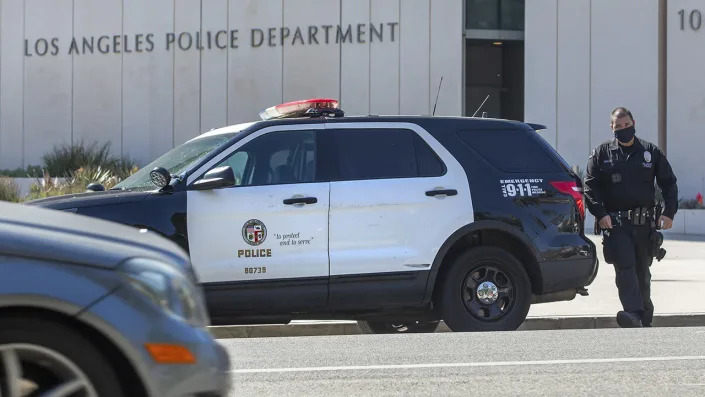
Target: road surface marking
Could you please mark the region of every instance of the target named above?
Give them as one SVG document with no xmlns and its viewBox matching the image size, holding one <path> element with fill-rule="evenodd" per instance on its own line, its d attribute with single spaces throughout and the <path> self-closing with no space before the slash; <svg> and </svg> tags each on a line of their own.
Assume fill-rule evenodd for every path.
<svg viewBox="0 0 705 397">
<path fill-rule="evenodd" d="M 314 372 L 335 371 L 372 370 L 397 369 L 415 369 L 438 368 L 469 367 L 493 367 L 516 366 L 556 365 L 579 364 L 599 364 L 606 363 L 639 362 L 694 361 L 705 360 L 705 356 L 674 356 L 670 357 L 644 357 L 622 358 L 587 359 L 565 360 L 521 361 L 482 362 L 460 363 L 436 363 L 414 364 L 382 365 L 346 366 L 275 368 L 247 369 L 237 369 L 229 371 L 236 374 L 260 373 Z"/>
</svg>

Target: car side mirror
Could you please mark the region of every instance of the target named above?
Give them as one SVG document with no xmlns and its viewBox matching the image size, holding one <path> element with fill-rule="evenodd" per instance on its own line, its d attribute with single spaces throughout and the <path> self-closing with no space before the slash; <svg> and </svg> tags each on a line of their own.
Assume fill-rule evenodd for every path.
<svg viewBox="0 0 705 397">
<path fill-rule="evenodd" d="M 218 188 L 229 187 L 234 186 L 236 182 L 233 170 L 230 166 L 222 166 L 213 169 L 206 173 L 202 179 L 194 183 L 194 189 L 199 190 L 208 190 Z"/>
<path fill-rule="evenodd" d="M 155 167 L 150 173 L 150 178 L 153 184 L 161 189 L 168 185 L 171 181 L 171 175 L 168 170 L 162 167 Z"/>
<path fill-rule="evenodd" d="M 105 188 L 102 184 L 98 183 L 91 183 L 87 185 L 87 192 L 91 191 L 94 192 L 104 191 L 106 189 Z"/>
</svg>

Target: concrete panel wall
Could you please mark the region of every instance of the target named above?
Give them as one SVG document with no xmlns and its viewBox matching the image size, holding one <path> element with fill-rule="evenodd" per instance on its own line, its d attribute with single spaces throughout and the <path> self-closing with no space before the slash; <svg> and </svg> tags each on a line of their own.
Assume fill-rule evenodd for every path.
<svg viewBox="0 0 705 397">
<path fill-rule="evenodd" d="M 370 60 L 371 46 L 368 32 L 367 37 L 367 44 L 341 46 L 341 63 L 340 68 L 341 84 L 340 105 L 349 115 L 366 115 L 370 113 Z M 341 25 L 355 24 L 370 21 L 370 0 L 341 0 Z"/>
<path fill-rule="evenodd" d="M 626 0 L 617 2 L 610 0 L 595 0 L 576 2 L 549 0 L 533 0 L 526 3 L 525 104 L 525 119 L 547 125 L 548 129 L 541 134 L 572 165 L 577 165 L 584 169 L 591 149 L 600 143 L 612 138 L 609 122 L 609 114 L 615 107 L 624 106 L 631 109 L 637 122 L 637 135 L 658 144 L 658 0 Z M 633 15 L 637 9 L 639 18 L 630 18 L 626 30 L 624 23 L 615 23 L 615 15 Z"/>
<path fill-rule="evenodd" d="M 279 37 L 277 29 L 283 26 L 283 0 L 271 0 L 264 3 L 259 0 L 230 0 L 229 11 L 229 30 L 238 30 L 238 38 L 234 44 L 238 48 L 229 48 L 228 63 L 228 125 L 248 120 L 258 119 L 258 112 L 268 107 L 283 101 L 283 47 L 276 42 Z M 256 33 L 252 33 L 252 28 L 260 29 Z M 269 28 L 273 29 L 270 40 Z"/>
<path fill-rule="evenodd" d="M 0 168 L 14 168 L 25 164 L 23 151 L 24 143 L 24 61 L 24 43 L 22 36 L 18 37 L 17 32 L 24 32 L 24 0 L 3 0 L 0 4 Z"/>
<path fill-rule="evenodd" d="M 202 36 L 201 23 L 201 0 L 175 0 L 174 7 L 174 31 L 180 33 L 174 37 L 178 48 L 173 53 L 173 63 L 174 67 L 173 84 L 174 95 L 173 104 L 173 144 L 178 145 L 200 134 L 201 116 L 200 104 L 201 100 L 201 63 L 203 51 L 208 46 L 207 39 Z"/>
<path fill-rule="evenodd" d="M 430 31 L 430 49 L 429 53 L 430 61 L 429 93 L 430 107 L 428 114 L 430 114 L 436 99 L 438 85 L 443 76 L 441 92 L 438 98 L 436 116 L 455 116 L 463 114 L 463 75 L 464 71 L 463 58 L 463 47 L 465 43 L 463 37 L 463 0 L 431 0 L 430 15 L 431 24 Z"/>
<path fill-rule="evenodd" d="M 322 26 L 329 25 L 338 26 L 341 14 L 340 3 L 332 1 L 322 2 L 318 0 L 299 0 L 295 1 L 285 1 L 283 12 L 284 20 L 283 27 L 289 30 L 280 30 L 278 36 L 279 46 L 283 51 L 283 101 L 290 101 L 305 98 L 327 97 L 340 98 L 340 54 L 341 46 L 335 43 L 344 41 L 350 43 L 356 39 L 354 31 L 346 29 L 338 30 L 334 28 L 327 30 Z M 326 32 L 330 33 L 326 41 Z M 312 13 L 313 8 L 317 11 Z"/>
<path fill-rule="evenodd" d="M 400 14 L 400 26 L 406 28 L 399 31 L 400 61 L 400 114 L 428 114 L 431 106 L 430 101 L 430 94 L 431 88 L 428 83 L 430 71 L 430 18 L 431 10 L 430 0 L 408 0 L 401 3 Z"/>
<path fill-rule="evenodd" d="M 123 32 L 129 37 L 136 37 L 140 34 L 145 35 L 145 49 L 153 49 L 145 53 L 123 53 L 123 153 L 144 163 L 158 156 L 173 147 L 174 141 L 174 42 L 170 46 L 170 51 L 166 51 L 167 43 L 167 33 L 174 31 L 174 0 L 154 0 L 147 2 L 140 0 L 124 0 Z"/>
<path fill-rule="evenodd" d="M 587 155 L 590 151 L 590 85 L 591 81 L 590 48 L 591 40 L 590 11 L 590 2 L 567 3 L 558 1 L 558 9 L 557 48 L 558 46 L 556 77 L 557 84 L 556 113 L 557 124 L 556 147 L 559 152 L 570 165 L 578 165 L 581 169 L 585 169 L 587 161 Z"/>
<path fill-rule="evenodd" d="M 73 54 L 73 141 L 111 143 L 111 149 L 119 154 L 122 150 L 122 67 L 120 54 L 102 54 L 106 47 L 98 44 L 106 43 L 106 39 L 99 39 L 106 31 L 122 35 L 122 0 L 109 0 L 98 2 L 91 0 L 74 0 L 74 36 L 77 40 L 69 45 L 67 51 Z"/>
<path fill-rule="evenodd" d="M 705 3 L 700 0 L 670 0 L 668 4 L 667 19 L 668 33 L 667 50 L 668 54 L 667 73 L 668 89 L 667 104 L 667 155 L 679 180 L 680 197 L 693 199 L 698 192 L 705 195 L 705 164 L 702 159 L 705 148 L 705 135 L 702 130 L 705 125 L 705 81 L 702 76 L 705 69 L 705 54 L 701 50 L 705 34 Z M 693 23 L 691 27 L 691 13 Z"/>
<path fill-rule="evenodd" d="M 463 0 L 342 0 L 322 2 L 313 0 L 78 0 L 3 0 L 0 4 L 0 167 L 9 168 L 41 163 L 41 157 L 55 145 L 85 140 L 112 143 L 113 154 L 127 155 L 142 165 L 201 132 L 235 123 L 257 120 L 259 111 L 285 101 L 316 97 L 337 97 L 347 114 L 430 114 L 441 75 L 444 79 L 438 105 L 437 115 L 462 115 Z M 24 38 L 28 39 L 28 55 L 24 55 Z"/>
<path fill-rule="evenodd" d="M 545 125 L 548 129 L 540 133 L 555 149 L 557 134 L 557 53 L 557 0 L 533 0 L 526 5 L 525 16 L 525 119 Z"/>
<path fill-rule="evenodd" d="M 400 66 L 399 26 L 389 26 L 386 21 L 399 21 L 400 9 L 398 1 L 382 0 L 371 0 L 370 6 L 371 12 L 370 23 L 378 28 L 384 41 L 380 42 L 376 30 L 370 29 L 370 41 L 371 45 L 370 58 L 370 65 L 375 65 L 370 70 L 370 114 L 398 114 L 400 109 L 400 94 L 399 90 Z"/>
<path fill-rule="evenodd" d="M 201 95 L 200 110 L 201 122 L 200 131 L 207 131 L 227 124 L 228 102 L 228 55 L 230 50 L 227 41 L 222 38 L 227 35 L 229 12 L 228 0 L 209 0 L 202 3 L 201 18 L 202 32 L 211 32 L 212 47 L 217 48 L 217 50 L 202 51 L 201 56 L 201 74 L 200 79 Z M 223 29 L 227 33 L 222 33 Z M 220 41 L 215 42 L 216 38 Z"/>
<path fill-rule="evenodd" d="M 636 120 L 637 135 L 656 144 L 658 141 L 658 1 L 626 0 L 617 2 L 610 0 L 592 0 L 592 39 L 591 63 L 592 67 L 591 104 L 591 141 L 593 145 L 613 137 L 609 124 L 611 111 L 617 106 L 625 106 L 631 110 Z M 638 18 L 630 18 L 627 30 L 622 23 L 615 23 L 615 15 L 634 15 L 638 9 Z"/>
<path fill-rule="evenodd" d="M 69 0 L 58 0 L 49 2 L 41 0 L 25 0 L 25 35 L 28 40 L 24 69 L 24 134 L 25 144 L 23 148 L 23 157 L 26 162 L 34 164 L 39 163 L 46 150 L 52 147 L 46 143 L 61 144 L 71 142 L 73 133 L 72 101 L 73 95 L 73 59 L 66 55 L 73 32 L 73 2 Z"/>
</svg>

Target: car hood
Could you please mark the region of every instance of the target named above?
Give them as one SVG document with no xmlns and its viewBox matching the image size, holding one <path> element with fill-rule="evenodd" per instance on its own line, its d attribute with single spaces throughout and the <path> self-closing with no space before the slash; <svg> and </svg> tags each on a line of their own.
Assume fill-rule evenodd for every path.
<svg viewBox="0 0 705 397">
<path fill-rule="evenodd" d="M 173 242 L 152 232 L 125 225 L 73 213 L 4 202 L 0 202 L 0 255 L 6 254 L 76 264 L 107 268 L 115 268 L 127 259 L 139 257 L 156 259 L 189 272 L 193 270 L 186 252 Z"/>
<path fill-rule="evenodd" d="M 90 192 L 75 194 L 62 195 L 28 201 L 24 203 L 31 206 L 38 206 L 61 210 L 111 204 L 120 204 L 141 201 L 149 196 L 152 192 L 121 190 L 109 190 L 100 192 Z"/>
</svg>

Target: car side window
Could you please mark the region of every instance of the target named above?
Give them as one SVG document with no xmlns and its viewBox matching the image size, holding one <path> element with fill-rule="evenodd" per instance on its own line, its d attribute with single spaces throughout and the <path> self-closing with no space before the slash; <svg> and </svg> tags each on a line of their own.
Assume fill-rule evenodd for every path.
<svg viewBox="0 0 705 397">
<path fill-rule="evenodd" d="M 331 141 L 335 151 L 334 162 L 337 168 L 337 175 L 336 180 L 354 180 L 421 177 L 441 176 L 445 171 L 443 163 L 423 139 L 412 130 L 404 129 L 338 129 L 331 132 Z"/>
<path fill-rule="evenodd" d="M 250 141 L 237 150 L 214 167 L 229 166 L 233 169 L 236 179 L 236 186 L 256 186 L 314 182 L 316 178 L 315 168 L 316 162 L 315 131 L 278 131 L 265 134 Z"/>
</svg>

